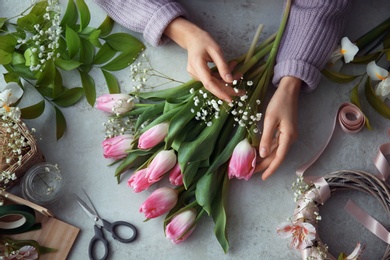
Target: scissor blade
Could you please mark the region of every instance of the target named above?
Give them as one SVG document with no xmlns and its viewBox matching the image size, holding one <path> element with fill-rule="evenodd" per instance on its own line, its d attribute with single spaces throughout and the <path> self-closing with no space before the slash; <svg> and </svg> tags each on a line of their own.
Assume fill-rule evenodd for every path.
<svg viewBox="0 0 390 260">
<path fill-rule="evenodd" d="M 77 201 L 81 207 L 91 219 L 92 219 L 95 223 L 98 218 L 98 217 L 95 211 L 91 209 L 88 205 L 75 194 L 74 195 Z"/>
</svg>

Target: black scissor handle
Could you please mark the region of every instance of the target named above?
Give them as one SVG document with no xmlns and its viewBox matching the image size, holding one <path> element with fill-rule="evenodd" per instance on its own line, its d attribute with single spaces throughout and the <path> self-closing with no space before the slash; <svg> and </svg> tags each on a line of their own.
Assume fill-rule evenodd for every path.
<svg viewBox="0 0 390 260">
<path fill-rule="evenodd" d="M 94 224 L 94 228 L 95 234 L 93 238 L 92 238 L 89 244 L 89 250 L 88 248 L 89 258 L 92 260 L 96 260 L 100 258 L 98 258 L 95 255 L 95 247 L 96 247 L 98 242 L 100 242 L 103 244 L 104 248 L 104 256 L 101 258 L 100 259 L 101 260 L 107 259 L 109 252 L 108 241 L 106 240 L 101 228 L 95 225 Z"/>
<path fill-rule="evenodd" d="M 129 243 L 135 240 L 137 236 L 137 230 L 135 226 L 128 222 L 122 221 L 118 221 L 111 223 L 103 219 L 102 218 L 104 228 L 110 232 L 112 233 L 112 237 L 117 240 L 123 243 Z M 125 227 L 130 228 L 132 233 L 131 232 L 130 237 L 126 236 L 126 237 L 121 236 L 117 230 L 117 229 L 121 227 Z"/>
</svg>

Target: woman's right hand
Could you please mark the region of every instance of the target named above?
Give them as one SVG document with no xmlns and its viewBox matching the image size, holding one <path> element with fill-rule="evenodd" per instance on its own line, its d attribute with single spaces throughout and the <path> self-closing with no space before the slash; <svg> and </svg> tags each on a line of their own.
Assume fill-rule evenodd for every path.
<svg viewBox="0 0 390 260">
<path fill-rule="evenodd" d="M 171 22 L 163 33 L 169 37 L 188 52 L 187 72 L 195 79 L 201 81 L 206 89 L 208 90 L 218 98 L 227 102 L 231 102 L 233 96 L 239 96 L 244 94 L 242 90 L 237 92 L 230 86 L 233 80 L 232 70 L 225 60 L 222 50 L 209 33 L 208 33 L 189 21 L 181 17 L 178 17 Z M 219 75 L 214 75 L 210 69 L 207 63 L 214 63 L 218 70 Z"/>
</svg>

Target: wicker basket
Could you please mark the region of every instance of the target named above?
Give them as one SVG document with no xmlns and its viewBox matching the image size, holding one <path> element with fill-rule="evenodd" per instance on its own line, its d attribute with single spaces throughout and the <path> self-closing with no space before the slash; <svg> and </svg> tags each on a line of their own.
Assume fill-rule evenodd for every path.
<svg viewBox="0 0 390 260">
<path fill-rule="evenodd" d="M 6 129 L 0 125 L 0 172 L 8 171 L 7 172 L 15 173 L 16 177 L 16 180 L 2 181 L 0 179 L 0 189 L 7 189 L 18 183 L 23 176 L 29 168 L 37 163 L 44 161 L 44 158 L 40 151 L 38 150 L 35 138 L 31 134 L 26 126 L 23 122 L 19 120 L 14 122 L 15 130 L 19 131 L 22 136 L 27 140 L 28 145 L 22 148 L 22 156 L 21 163 L 19 163 L 17 158 L 12 159 L 11 162 L 6 163 L 6 158 L 4 158 L 4 154 L 7 153 L 7 147 L 9 138 L 11 133 L 7 132 L 7 129 Z"/>
</svg>

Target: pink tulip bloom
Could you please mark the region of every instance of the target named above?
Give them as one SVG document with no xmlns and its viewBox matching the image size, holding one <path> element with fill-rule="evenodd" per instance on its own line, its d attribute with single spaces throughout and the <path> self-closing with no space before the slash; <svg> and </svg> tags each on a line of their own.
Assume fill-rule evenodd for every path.
<svg viewBox="0 0 390 260">
<path fill-rule="evenodd" d="M 256 166 L 256 148 L 252 147 L 246 138 L 238 143 L 233 152 L 229 164 L 228 171 L 228 175 L 229 179 L 235 178 L 249 180 L 253 174 Z"/>
<path fill-rule="evenodd" d="M 134 138 L 133 140 L 133 135 L 127 134 L 123 134 L 125 135 L 120 135 L 115 137 L 106 139 L 102 142 L 103 150 L 103 154 L 105 158 L 121 159 L 127 156 L 127 150 L 131 149 Z"/>
<path fill-rule="evenodd" d="M 167 135 L 168 133 L 169 124 L 165 122 L 156 125 L 152 127 L 146 131 L 139 137 L 138 144 L 138 148 L 143 149 L 149 149 L 162 142 Z"/>
<path fill-rule="evenodd" d="M 175 150 L 162 150 L 156 155 L 148 167 L 147 176 L 149 182 L 154 183 L 158 181 L 170 170 L 176 165 L 176 155 L 174 151 Z"/>
<path fill-rule="evenodd" d="M 172 185 L 179 186 L 183 185 L 183 176 L 180 167 L 179 163 L 175 163 L 177 164 L 171 170 L 169 174 L 169 180 Z"/>
<path fill-rule="evenodd" d="M 185 240 L 193 231 L 195 228 L 195 226 L 193 227 L 196 217 L 196 212 L 194 209 L 190 209 L 182 212 L 173 217 L 170 223 L 166 226 L 165 231 L 166 237 L 171 240 L 174 244 L 178 244 Z"/>
<path fill-rule="evenodd" d="M 96 99 L 96 108 L 103 111 L 110 113 L 119 115 L 127 112 L 131 110 L 134 106 L 133 97 L 127 94 L 104 94 Z"/>
<path fill-rule="evenodd" d="M 147 168 L 139 170 L 132 175 L 129 179 L 127 183 L 129 187 L 133 188 L 134 192 L 138 193 L 150 187 L 152 183 L 149 182 L 147 177 L 146 176 Z"/>
<path fill-rule="evenodd" d="M 167 187 L 163 187 L 154 191 L 145 201 L 141 206 L 139 210 L 141 212 L 143 212 L 146 218 L 149 219 L 158 217 L 166 213 L 172 209 L 176 205 L 178 198 L 178 192 L 171 188 Z"/>
</svg>

